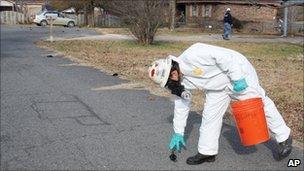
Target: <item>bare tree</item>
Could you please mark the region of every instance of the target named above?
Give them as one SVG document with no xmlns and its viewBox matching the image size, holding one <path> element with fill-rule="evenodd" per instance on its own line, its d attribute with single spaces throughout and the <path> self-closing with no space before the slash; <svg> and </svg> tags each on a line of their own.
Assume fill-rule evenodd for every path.
<svg viewBox="0 0 304 171">
<path fill-rule="evenodd" d="M 119 16 L 123 21 L 132 33 L 137 39 L 139 43 L 145 45 L 150 44 L 153 42 L 156 31 L 167 18 L 167 12 L 169 7 L 168 0 L 127 0 L 129 1 L 123 0 L 117 0 L 113 1 L 105 1 L 105 7 L 113 13 Z"/>
<path fill-rule="evenodd" d="M 72 2 L 68 1 L 59 0 L 56 0 L 48 2 L 48 6 L 49 4 L 53 9 L 60 10 L 58 11 L 64 10 L 68 8 L 73 6 L 74 4 Z"/>
</svg>

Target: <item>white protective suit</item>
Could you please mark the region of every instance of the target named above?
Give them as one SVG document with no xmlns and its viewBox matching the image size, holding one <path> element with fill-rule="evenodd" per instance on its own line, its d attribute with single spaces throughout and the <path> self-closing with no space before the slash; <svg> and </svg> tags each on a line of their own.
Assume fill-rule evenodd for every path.
<svg viewBox="0 0 304 171">
<path fill-rule="evenodd" d="M 228 107 L 231 100 L 242 100 L 255 97 L 262 97 L 267 123 L 277 142 L 283 142 L 290 136 L 290 129 L 285 123 L 272 100 L 266 95 L 264 90 L 259 84 L 258 78 L 255 70 L 248 60 L 241 54 L 235 51 L 228 49 L 201 43 L 196 43 L 183 52 L 178 58 L 171 56 L 171 59 L 179 63 L 180 69 L 183 75 L 182 84 L 187 90 L 196 89 L 204 90 L 206 96 L 200 129 L 200 135 L 198 145 L 198 150 L 201 154 L 208 155 L 214 155 L 218 153 L 218 142 L 222 125 L 222 118 Z M 173 126 L 175 132 L 184 135 L 184 131 L 186 124 L 190 108 L 190 100 L 185 100 L 179 97 L 176 97 L 175 102 Z M 231 81 L 242 79 L 244 77 L 248 85 L 246 89 L 240 92 L 234 92 Z"/>
</svg>

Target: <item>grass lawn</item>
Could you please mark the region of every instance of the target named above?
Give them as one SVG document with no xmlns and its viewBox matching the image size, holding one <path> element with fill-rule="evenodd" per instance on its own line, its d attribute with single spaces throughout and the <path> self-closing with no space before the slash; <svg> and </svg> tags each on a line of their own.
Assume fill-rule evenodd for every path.
<svg viewBox="0 0 304 171">
<path fill-rule="evenodd" d="M 246 56 L 256 69 L 260 79 L 260 83 L 268 95 L 275 103 L 287 123 L 287 125 L 291 127 L 294 138 L 303 142 L 304 123 L 303 120 L 304 115 L 303 102 L 303 47 L 299 45 L 279 43 L 249 43 L 227 42 L 214 42 L 209 44 L 230 48 L 240 52 Z M 67 56 L 74 57 L 71 59 L 81 63 L 85 63 L 105 71 L 111 74 L 118 73 L 120 77 L 142 84 L 146 89 L 155 94 L 165 96 L 169 96 L 168 92 L 161 89 L 149 79 L 147 73 L 148 66 L 153 60 L 171 55 L 179 56 L 183 51 L 194 42 L 158 42 L 149 46 L 144 46 L 138 45 L 134 42 L 130 41 L 60 41 L 55 43 L 45 42 L 38 42 L 38 46 L 46 47 L 61 52 Z M 201 112 L 204 99 L 202 92 L 196 91 L 193 94 L 193 105 L 192 110 Z"/>
</svg>

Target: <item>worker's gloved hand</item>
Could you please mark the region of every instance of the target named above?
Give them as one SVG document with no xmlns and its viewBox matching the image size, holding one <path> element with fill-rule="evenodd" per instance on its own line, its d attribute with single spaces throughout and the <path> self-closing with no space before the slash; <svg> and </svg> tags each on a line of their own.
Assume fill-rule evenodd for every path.
<svg viewBox="0 0 304 171">
<path fill-rule="evenodd" d="M 233 90 L 237 92 L 239 92 L 246 89 L 248 86 L 246 81 L 245 78 L 242 79 L 234 81 L 232 81 L 233 83 Z"/>
<path fill-rule="evenodd" d="M 166 86 L 170 91 L 171 89 L 171 93 L 176 95 L 186 100 L 190 100 L 192 95 L 191 94 L 188 90 L 185 90 L 185 87 L 178 81 L 176 81 L 169 79 L 166 85 Z"/>
<path fill-rule="evenodd" d="M 174 133 L 171 139 L 171 141 L 169 145 L 169 149 L 172 150 L 175 148 L 175 150 L 180 151 L 182 146 L 185 146 L 186 144 L 184 140 L 184 136 L 180 134 L 176 133 Z"/>
</svg>

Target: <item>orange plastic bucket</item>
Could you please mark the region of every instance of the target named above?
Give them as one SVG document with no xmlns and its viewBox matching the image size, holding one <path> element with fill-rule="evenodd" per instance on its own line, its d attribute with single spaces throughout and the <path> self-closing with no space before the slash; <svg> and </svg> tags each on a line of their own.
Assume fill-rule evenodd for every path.
<svg viewBox="0 0 304 171">
<path fill-rule="evenodd" d="M 269 133 L 266 121 L 264 110 L 264 105 L 261 98 L 254 98 L 250 99 L 233 102 L 231 105 L 233 116 L 234 116 L 237 127 L 240 137 L 241 141 L 244 146 L 249 146 L 261 143 L 266 141 L 270 139 Z"/>
</svg>

